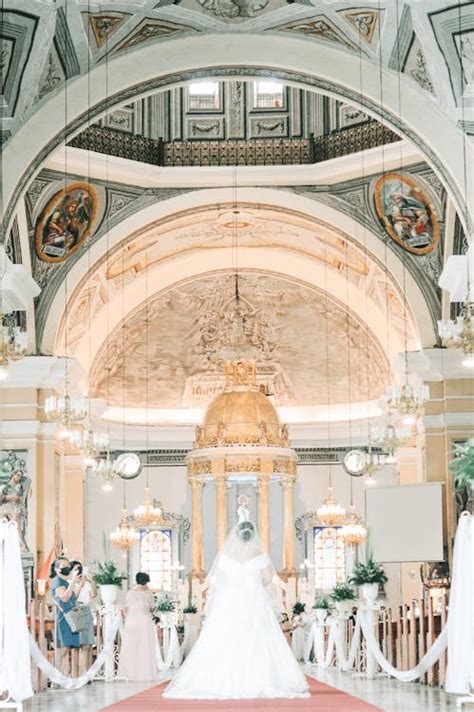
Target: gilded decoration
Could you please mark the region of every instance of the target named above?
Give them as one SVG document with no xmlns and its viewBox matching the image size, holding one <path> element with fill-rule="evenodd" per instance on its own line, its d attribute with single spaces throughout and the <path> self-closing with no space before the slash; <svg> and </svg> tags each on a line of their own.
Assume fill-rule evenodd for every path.
<svg viewBox="0 0 474 712">
<path fill-rule="evenodd" d="M 90 235 L 96 219 L 98 208 L 98 199 L 96 191 L 90 183 L 78 182 L 69 185 L 55 194 L 49 201 L 39 217 L 35 231 L 35 238 L 36 254 L 40 260 L 51 263 L 62 262 L 79 249 Z"/>
<path fill-rule="evenodd" d="M 439 230 L 438 217 L 432 201 L 428 194 L 420 188 L 415 180 L 407 176 L 395 173 L 389 173 L 378 179 L 374 189 L 374 197 L 377 214 L 390 237 L 407 251 L 417 255 L 424 255 L 431 252 L 436 246 L 439 240 Z"/>
</svg>

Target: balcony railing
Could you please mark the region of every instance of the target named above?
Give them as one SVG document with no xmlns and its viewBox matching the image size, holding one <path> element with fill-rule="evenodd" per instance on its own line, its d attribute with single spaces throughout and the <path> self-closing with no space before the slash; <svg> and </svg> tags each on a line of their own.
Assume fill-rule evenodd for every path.
<svg viewBox="0 0 474 712">
<path fill-rule="evenodd" d="M 72 140 L 69 145 L 79 148 L 159 166 L 222 166 L 245 165 L 289 165 L 312 164 L 364 150 L 400 140 L 399 136 L 389 129 L 375 121 L 371 121 L 364 124 L 335 131 L 326 136 L 286 139 L 216 140 L 201 140 L 164 142 L 160 139 L 152 139 L 113 129 L 93 126 L 86 129 Z"/>
</svg>

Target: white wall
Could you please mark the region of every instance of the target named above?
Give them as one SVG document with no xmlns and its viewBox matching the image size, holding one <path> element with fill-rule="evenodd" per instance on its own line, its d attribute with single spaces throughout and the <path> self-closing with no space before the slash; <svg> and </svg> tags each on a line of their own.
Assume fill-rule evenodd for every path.
<svg viewBox="0 0 474 712">
<path fill-rule="evenodd" d="M 122 481 L 115 483 L 113 492 L 103 493 L 100 480 L 88 476 L 86 484 L 86 528 L 85 559 L 90 563 L 104 558 L 103 539 L 119 522 L 122 506 Z M 148 474 L 153 496 L 161 501 L 166 511 L 179 513 L 191 520 L 191 501 L 185 466 L 175 467 L 148 467 Z M 295 489 L 295 518 L 318 507 L 327 493 L 329 466 L 304 465 L 298 467 L 298 477 Z M 203 490 L 204 557 L 205 569 L 209 569 L 216 552 L 215 543 L 216 537 L 215 492 L 213 484 L 209 482 Z M 272 483 L 270 490 L 271 517 L 270 521 L 271 555 L 278 569 L 282 566 L 282 534 L 283 526 L 282 495 L 279 483 Z M 257 497 L 251 484 L 243 484 L 238 486 L 234 485 L 228 490 L 228 519 L 230 527 L 236 521 L 237 497 L 241 494 L 249 494 L 252 517 L 257 518 Z M 350 503 L 350 479 L 341 466 L 331 466 L 335 497 L 343 506 L 348 507 Z M 143 501 L 146 476 L 144 471 L 138 478 L 126 484 L 127 504 L 130 512 Z M 390 578 L 387 590 L 388 598 L 394 602 L 400 599 L 400 565 L 392 564 L 385 567 Z M 354 500 L 359 515 L 365 517 L 365 499 L 363 478 L 353 478 Z M 381 485 L 395 485 L 398 479 L 393 467 L 388 467 L 376 476 Z M 191 569 L 191 541 L 187 541 L 182 552 L 181 561 L 186 567 L 185 573 Z M 128 564 L 119 550 L 110 545 L 110 555 L 123 569 Z M 303 542 L 297 542 L 297 566 L 305 556 Z M 132 574 L 136 569 L 137 563 L 135 555 L 132 561 Z"/>
</svg>

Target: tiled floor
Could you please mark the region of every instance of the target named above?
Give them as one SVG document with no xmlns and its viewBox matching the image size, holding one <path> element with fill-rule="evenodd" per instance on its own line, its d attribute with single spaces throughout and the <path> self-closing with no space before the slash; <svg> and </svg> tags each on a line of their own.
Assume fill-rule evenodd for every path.
<svg viewBox="0 0 474 712">
<path fill-rule="evenodd" d="M 317 679 L 378 706 L 386 712 L 447 712 L 456 709 L 455 696 L 446 694 L 443 690 L 414 683 L 403 683 L 381 676 L 371 680 L 354 676 L 348 673 L 340 673 L 335 670 L 323 670 L 316 668 L 311 668 L 311 674 Z M 465 707 L 466 711 L 473 708 Z"/>
<path fill-rule="evenodd" d="M 332 670 L 320 670 L 313 668 L 305 671 L 317 679 L 367 701 L 388 712 L 449 712 L 456 709 L 455 698 L 438 689 L 411 683 L 400 683 L 384 677 L 379 677 L 373 680 L 361 679 L 348 674 L 342 674 Z M 157 683 L 129 683 L 120 681 L 112 683 L 97 682 L 78 691 L 68 692 L 54 690 L 37 695 L 31 700 L 24 702 L 24 712 L 53 712 L 78 711 L 97 712 L 108 705 L 138 693 Z M 466 711 L 474 707 L 465 707 Z"/>
</svg>

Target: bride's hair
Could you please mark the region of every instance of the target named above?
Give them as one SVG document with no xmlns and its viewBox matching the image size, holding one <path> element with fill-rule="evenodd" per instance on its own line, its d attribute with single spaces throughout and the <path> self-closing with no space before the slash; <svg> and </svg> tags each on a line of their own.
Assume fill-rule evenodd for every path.
<svg viewBox="0 0 474 712">
<path fill-rule="evenodd" d="M 253 524 L 248 521 L 244 521 L 246 522 L 241 522 L 238 526 L 237 530 L 237 534 L 238 538 L 242 541 L 247 542 L 251 541 L 254 537 L 255 533 L 255 529 Z"/>
</svg>

